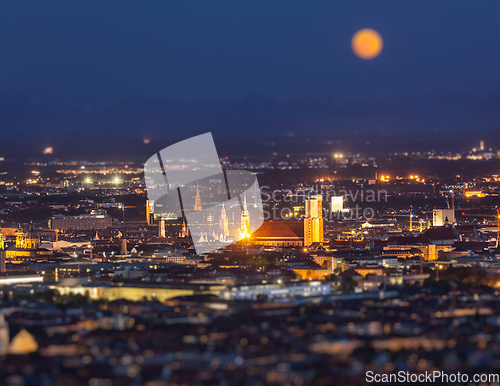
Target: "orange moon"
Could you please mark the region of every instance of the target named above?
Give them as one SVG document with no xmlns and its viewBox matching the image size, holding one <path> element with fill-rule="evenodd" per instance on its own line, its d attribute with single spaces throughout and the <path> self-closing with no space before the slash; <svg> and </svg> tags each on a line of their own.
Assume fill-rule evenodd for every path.
<svg viewBox="0 0 500 386">
<path fill-rule="evenodd" d="M 372 59 L 376 57 L 381 53 L 383 46 L 383 40 L 380 34 L 376 31 L 372 29 L 366 28 L 368 29 L 362 29 L 355 33 L 351 41 L 352 49 L 355 55 L 362 59 L 367 60 Z"/>
</svg>

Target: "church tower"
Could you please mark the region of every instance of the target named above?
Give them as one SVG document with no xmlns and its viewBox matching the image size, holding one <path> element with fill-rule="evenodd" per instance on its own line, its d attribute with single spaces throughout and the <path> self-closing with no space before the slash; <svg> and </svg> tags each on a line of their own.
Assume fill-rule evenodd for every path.
<svg viewBox="0 0 500 386">
<path fill-rule="evenodd" d="M 250 221 L 246 198 L 246 191 L 243 195 L 244 199 L 241 218 L 241 227 L 240 231 L 241 235 L 241 238 L 245 238 L 250 237 L 251 233 L 250 226 Z"/>
<path fill-rule="evenodd" d="M 185 218 L 183 218 L 182 228 L 181 231 L 180 236 L 183 237 L 188 237 L 189 235 L 189 229 L 187 225 L 186 224 Z"/>
<path fill-rule="evenodd" d="M 228 220 L 225 208 L 224 201 L 222 204 L 221 215 L 219 220 L 219 224 L 220 232 L 221 234 L 227 237 L 229 235 L 229 231 Z"/>
<path fill-rule="evenodd" d="M 25 247 L 25 241 L 24 234 L 20 226 L 16 232 L 16 248 L 24 249 Z"/>
<path fill-rule="evenodd" d="M 199 189 L 199 185 L 197 182 L 197 187 L 195 200 L 194 211 L 201 211 L 202 209 L 200 194 Z"/>
<path fill-rule="evenodd" d="M 163 219 L 162 218 L 159 222 L 159 237 L 165 238 L 166 237 L 165 226 L 165 220 Z"/>
</svg>

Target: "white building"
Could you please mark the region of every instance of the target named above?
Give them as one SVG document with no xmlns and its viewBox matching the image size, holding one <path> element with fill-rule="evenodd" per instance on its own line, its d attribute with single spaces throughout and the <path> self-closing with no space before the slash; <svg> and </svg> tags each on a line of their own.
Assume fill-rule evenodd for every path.
<svg viewBox="0 0 500 386">
<path fill-rule="evenodd" d="M 340 212 L 344 210 L 344 200 L 343 196 L 335 196 L 331 197 L 331 212 L 334 213 Z"/>
<path fill-rule="evenodd" d="M 446 219 L 450 225 L 455 223 L 455 211 L 452 209 L 434 209 L 433 212 L 433 226 L 441 226 L 445 225 Z"/>
</svg>

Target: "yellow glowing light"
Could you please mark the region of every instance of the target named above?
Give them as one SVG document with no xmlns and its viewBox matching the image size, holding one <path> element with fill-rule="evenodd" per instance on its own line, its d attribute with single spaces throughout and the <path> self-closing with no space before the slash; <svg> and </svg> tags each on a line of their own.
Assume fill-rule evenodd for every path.
<svg viewBox="0 0 500 386">
<path fill-rule="evenodd" d="M 355 55 L 362 59 L 367 60 L 372 59 L 376 57 L 381 53 L 383 46 L 383 40 L 380 34 L 376 31 L 372 29 L 367 28 L 358 31 L 354 35 L 351 41 L 352 49 Z"/>
<path fill-rule="evenodd" d="M 118 184 L 119 182 L 120 184 L 120 180 L 119 177 L 115 177 L 114 179 L 114 183 Z"/>
</svg>

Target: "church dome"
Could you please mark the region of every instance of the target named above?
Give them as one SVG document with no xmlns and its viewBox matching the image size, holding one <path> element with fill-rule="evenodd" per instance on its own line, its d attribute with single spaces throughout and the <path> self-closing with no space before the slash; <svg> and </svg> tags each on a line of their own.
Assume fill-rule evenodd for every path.
<svg viewBox="0 0 500 386">
<path fill-rule="evenodd" d="M 31 224 L 28 231 L 26 232 L 25 237 L 27 239 L 31 239 L 31 240 L 35 239 L 39 239 L 39 235 L 34 228 L 32 224 Z"/>
</svg>

